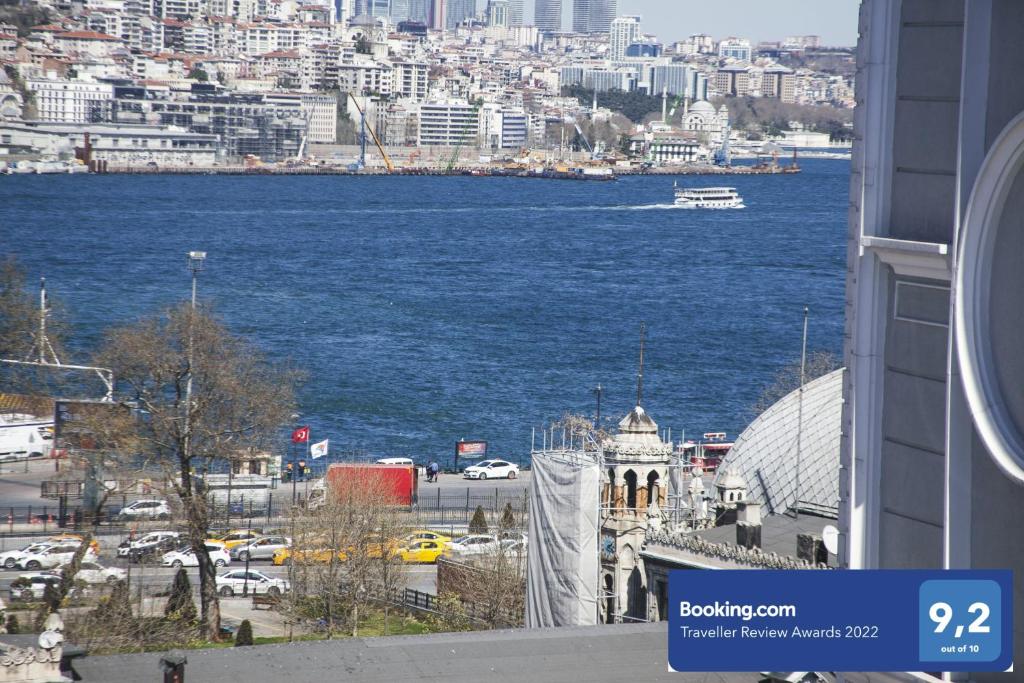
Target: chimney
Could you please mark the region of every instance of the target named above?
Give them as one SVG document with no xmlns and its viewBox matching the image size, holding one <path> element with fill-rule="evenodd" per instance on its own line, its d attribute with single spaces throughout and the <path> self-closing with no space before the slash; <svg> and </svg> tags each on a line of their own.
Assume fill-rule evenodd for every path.
<svg viewBox="0 0 1024 683">
<path fill-rule="evenodd" d="M 802 533 L 797 535 L 797 558 L 805 560 L 813 564 L 828 564 L 828 552 L 820 535 Z"/>
<path fill-rule="evenodd" d="M 755 502 L 743 501 L 736 504 L 736 512 L 737 517 L 736 530 L 736 544 L 749 550 L 755 547 L 761 548 L 761 517 L 760 504 Z"/>
</svg>

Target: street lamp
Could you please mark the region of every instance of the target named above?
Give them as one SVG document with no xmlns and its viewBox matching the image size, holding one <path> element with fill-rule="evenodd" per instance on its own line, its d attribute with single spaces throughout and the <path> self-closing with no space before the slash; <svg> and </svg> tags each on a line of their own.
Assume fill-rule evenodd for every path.
<svg viewBox="0 0 1024 683">
<path fill-rule="evenodd" d="M 192 293 L 191 302 L 193 311 L 196 307 L 197 285 L 197 279 L 198 273 L 202 271 L 206 257 L 206 251 L 189 251 L 187 258 L 187 265 L 192 274 Z"/>
</svg>

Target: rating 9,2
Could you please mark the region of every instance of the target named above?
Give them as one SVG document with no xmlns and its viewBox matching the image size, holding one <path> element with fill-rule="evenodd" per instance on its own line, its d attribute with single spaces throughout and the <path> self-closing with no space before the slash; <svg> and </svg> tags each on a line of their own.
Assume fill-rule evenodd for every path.
<svg viewBox="0 0 1024 683">
<path fill-rule="evenodd" d="M 924 662 L 963 661 L 990 662 L 998 659 L 1001 653 L 1002 598 L 1000 585 L 994 581 L 982 580 L 928 580 L 921 583 L 919 593 L 919 658 Z"/>
</svg>

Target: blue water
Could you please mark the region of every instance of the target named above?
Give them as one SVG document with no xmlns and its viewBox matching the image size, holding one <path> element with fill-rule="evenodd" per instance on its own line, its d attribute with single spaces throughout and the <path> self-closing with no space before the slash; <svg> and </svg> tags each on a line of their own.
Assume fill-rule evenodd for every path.
<svg viewBox="0 0 1024 683">
<path fill-rule="evenodd" d="M 73 315 L 75 361 L 84 361 L 109 325 L 128 322 L 188 297 L 190 284 L 184 255 L 195 248 L 209 253 L 199 290 L 234 331 L 251 339 L 273 357 L 287 357 L 310 374 L 300 393 L 302 423 L 311 424 L 314 441 L 330 437 L 333 452 L 357 448 L 372 454 L 448 458 L 458 438 L 489 440 L 493 451 L 516 459 L 529 453 L 531 428 L 569 412 L 594 412 L 593 386 L 602 383 L 604 415 L 620 417 L 634 405 L 639 322 L 649 326 L 643 401 L 651 416 L 675 435 L 727 430 L 734 437 L 750 419 L 750 407 L 779 367 L 799 358 L 802 306 L 811 306 L 810 348 L 839 352 L 841 345 L 849 162 L 805 159 L 801 175 L 679 178 L 688 185 L 735 185 L 746 199 L 746 210 L 696 211 L 671 208 L 673 177 L 628 177 L 609 183 L 517 179 L 419 177 L 15 176 L 0 178 L 0 250 L 17 255 L 32 277 L 42 274 Z"/>
</svg>

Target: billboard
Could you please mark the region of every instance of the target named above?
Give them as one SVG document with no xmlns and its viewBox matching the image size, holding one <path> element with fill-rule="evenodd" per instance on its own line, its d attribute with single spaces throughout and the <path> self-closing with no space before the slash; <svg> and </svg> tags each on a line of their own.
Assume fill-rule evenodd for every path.
<svg viewBox="0 0 1024 683">
<path fill-rule="evenodd" d="M 456 443 L 456 453 L 458 458 L 475 459 L 486 457 L 487 449 L 487 441 L 460 441 Z"/>
</svg>

